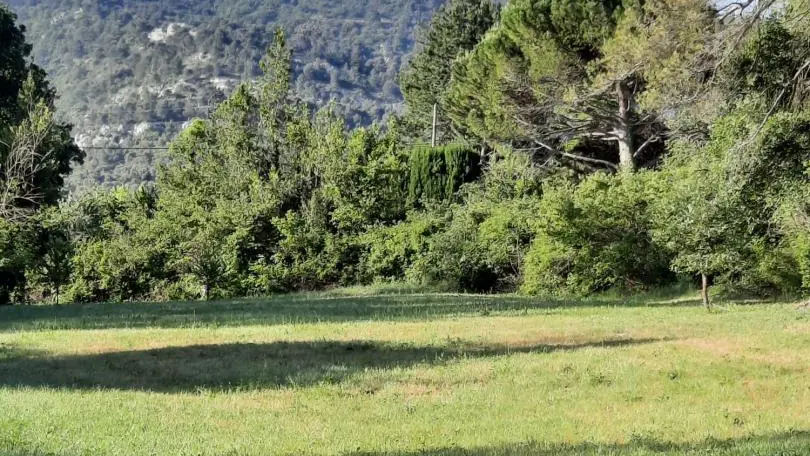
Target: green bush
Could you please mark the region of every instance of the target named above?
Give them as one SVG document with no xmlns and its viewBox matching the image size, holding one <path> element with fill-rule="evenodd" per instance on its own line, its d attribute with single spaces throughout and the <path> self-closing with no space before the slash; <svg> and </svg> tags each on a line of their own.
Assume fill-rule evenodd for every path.
<svg viewBox="0 0 810 456">
<path fill-rule="evenodd" d="M 539 198 L 526 198 L 498 201 L 473 197 L 465 203 L 428 211 L 412 212 L 405 221 L 396 225 L 375 227 L 362 236 L 366 251 L 361 268 L 365 283 L 401 281 L 452 291 L 494 292 L 515 290 L 522 275 L 523 259 L 533 239 L 532 219 L 537 215 Z"/>
<path fill-rule="evenodd" d="M 274 223 L 281 234 L 277 252 L 270 261 L 261 266 L 254 266 L 253 271 L 265 274 L 254 280 L 268 285 L 269 289 L 256 291 L 290 290 L 313 290 L 338 285 L 348 285 L 358 282 L 358 267 L 362 253 L 361 241 L 350 233 L 343 234 L 334 232 L 320 217 L 289 212 L 286 217 L 275 219 Z"/>
<path fill-rule="evenodd" d="M 0 218 L 0 305 L 10 304 L 12 300 L 17 301 L 24 299 L 26 283 L 25 271 L 34 260 L 34 245 L 31 230 L 25 225 L 12 223 Z"/>
<path fill-rule="evenodd" d="M 798 274 L 801 287 L 805 289 L 810 289 L 810 203 L 808 203 L 810 195 L 810 186 L 805 185 L 796 187 L 791 197 L 786 199 L 776 214 L 776 218 L 783 240 L 783 247 L 779 252 L 784 252 L 784 256 L 790 257 L 788 262 L 783 260 L 783 264 L 796 265 L 789 271 Z"/>
<path fill-rule="evenodd" d="M 395 225 L 373 227 L 362 235 L 361 241 L 365 248 L 365 252 L 361 266 L 363 282 L 368 283 L 379 281 L 400 281 L 409 278 L 408 272 L 417 260 L 427 254 L 430 247 L 429 243 L 432 236 L 446 228 L 447 218 L 442 212 L 411 212 L 406 220 Z"/>
<path fill-rule="evenodd" d="M 169 263 L 171 248 L 162 230 L 155 226 L 150 216 L 154 201 L 143 191 L 132 192 L 124 189 L 117 189 L 107 193 L 102 192 L 88 196 L 74 205 L 65 207 L 67 222 L 74 253 L 71 262 L 71 280 L 65 290 L 67 300 L 84 302 L 111 301 L 124 301 L 138 299 L 152 299 L 156 284 L 174 278 L 175 274 Z"/>
<path fill-rule="evenodd" d="M 492 289 L 497 279 L 487 266 L 483 250 L 478 241 L 478 226 L 486 218 L 486 212 L 462 206 L 454 206 L 448 213 L 450 220 L 445 229 L 432 236 L 428 241 L 428 248 L 424 255 L 418 257 L 408 272 L 412 281 L 452 291 L 486 291 Z"/>
<path fill-rule="evenodd" d="M 73 279 L 66 291 L 68 300 L 79 302 L 128 301 L 149 298 L 158 274 L 162 274 L 162 270 L 154 264 L 154 258 L 150 252 L 133 245 L 129 236 L 114 239 L 95 241 L 80 245 L 72 261 Z"/>
<path fill-rule="evenodd" d="M 561 294 L 584 295 L 612 288 L 643 289 L 672 281 L 674 277 L 669 268 L 670 258 L 666 251 L 655 244 L 650 237 L 651 223 L 647 208 L 648 198 L 645 188 L 647 174 L 627 175 L 610 175 L 598 173 L 586 178 L 578 185 L 570 181 L 560 181 L 549 185 L 544 194 L 537 219 L 537 234 L 526 259 L 522 291 L 531 294 Z"/>
<path fill-rule="evenodd" d="M 453 205 L 448 212 L 449 219 L 446 228 L 430 237 L 425 253 L 416 259 L 408 272 L 412 281 L 434 285 L 451 290 L 480 292 L 513 291 L 521 281 L 523 259 L 533 239 L 533 230 L 531 224 L 538 212 L 539 199 L 533 198 L 522 198 L 513 200 L 497 201 L 482 199 L 468 200 L 466 204 Z"/>
<path fill-rule="evenodd" d="M 496 201 L 527 197 L 535 197 L 542 194 L 542 178 L 547 175 L 548 171 L 534 164 L 528 154 L 513 152 L 507 149 L 499 152 L 490 160 L 478 183 L 468 185 L 468 187 L 478 187 L 476 190 L 484 194 L 486 198 Z"/>
</svg>

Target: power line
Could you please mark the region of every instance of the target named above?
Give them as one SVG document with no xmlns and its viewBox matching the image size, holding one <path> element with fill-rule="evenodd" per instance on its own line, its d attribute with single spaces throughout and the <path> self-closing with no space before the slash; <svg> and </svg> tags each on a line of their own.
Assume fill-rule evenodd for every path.
<svg viewBox="0 0 810 456">
<path fill-rule="evenodd" d="M 169 150 L 169 147 L 107 147 L 92 146 L 88 147 L 81 147 L 81 149 L 86 150 L 165 150 Z"/>
<path fill-rule="evenodd" d="M 171 148 L 167 147 L 123 147 L 113 146 L 109 147 L 93 146 L 88 147 L 82 147 L 83 150 L 106 150 L 110 151 L 119 150 L 156 150 L 167 151 Z M 398 144 L 404 147 L 428 147 L 426 148 L 435 147 L 428 142 L 402 142 Z"/>
</svg>

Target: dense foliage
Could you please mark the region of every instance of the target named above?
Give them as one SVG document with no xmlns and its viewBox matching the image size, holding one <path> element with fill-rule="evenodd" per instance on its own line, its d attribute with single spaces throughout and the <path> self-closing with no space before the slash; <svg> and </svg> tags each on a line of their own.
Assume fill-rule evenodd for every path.
<svg viewBox="0 0 810 456">
<path fill-rule="evenodd" d="M 456 58 L 473 49 L 497 20 L 499 7 L 488 0 L 457 0 L 448 2 L 439 9 L 433 17 L 429 27 L 423 30 L 417 41 L 417 48 L 407 65 L 403 70 L 399 79 L 402 93 L 408 108 L 406 118 L 413 136 L 424 139 L 432 138 L 432 117 L 435 106 L 437 112 L 436 135 L 441 140 L 453 139 L 458 131 L 447 115 L 447 97 L 452 75 L 452 69 Z"/>
<path fill-rule="evenodd" d="M 710 32 L 712 22 L 706 2 L 699 0 L 655 1 L 600 1 L 574 2 L 562 0 L 547 0 L 542 2 L 514 1 L 505 9 L 500 27 L 486 37 L 479 47 L 456 66 L 456 83 L 450 92 L 453 117 L 471 124 L 476 135 L 488 140 L 510 140 L 530 149 L 541 162 L 551 161 L 588 172 L 599 169 L 632 171 L 637 168 L 654 166 L 663 151 L 668 130 L 663 113 L 674 108 L 668 95 L 672 87 L 687 91 L 701 67 L 691 68 L 702 58 L 703 44 Z"/>
<path fill-rule="evenodd" d="M 410 150 L 408 166 L 409 174 L 408 201 L 409 205 L 414 206 L 452 199 L 460 188 L 462 184 L 476 180 L 479 176 L 481 171 L 481 158 L 474 149 L 461 145 L 449 145 L 436 147 L 422 146 Z"/>
<path fill-rule="evenodd" d="M 12 296 L 24 297 L 26 284 L 26 268 L 34 269 L 33 277 L 40 276 L 45 280 L 57 280 L 62 283 L 67 280 L 62 261 L 54 258 L 54 249 L 59 250 L 56 231 L 50 225 L 41 223 L 42 213 L 60 199 L 65 176 L 76 163 L 81 163 L 84 155 L 71 138 L 71 126 L 54 120 L 53 107 L 56 94 L 46 79 L 45 72 L 30 60 L 31 46 L 25 41 L 25 28 L 16 24 L 16 16 L 0 4 L 0 110 L 0 304 L 8 302 Z"/>
<path fill-rule="evenodd" d="M 801 2 L 734 4 L 722 10 L 703 0 L 644 1 L 514 0 L 503 8 L 468 0 L 451 0 L 437 15 L 401 79 L 406 88 L 406 112 L 379 125 L 357 127 L 336 104 L 315 108 L 297 82 L 296 42 L 277 29 L 252 81 L 239 84 L 206 118 L 190 122 L 174 140 L 153 185 L 95 192 L 52 208 L 52 198 L 29 210 L 28 224 L 5 218 L 0 226 L 0 264 L 7 284 L 1 300 L 64 298 L 75 301 L 203 299 L 325 288 L 342 285 L 405 281 L 454 291 L 509 292 L 562 296 L 649 289 L 682 280 L 702 282 L 706 304 L 710 283 L 761 294 L 795 292 L 810 288 L 810 171 L 810 107 L 807 103 L 810 45 Z M 433 102 L 448 111 L 437 147 L 412 144 L 429 136 L 419 121 Z M 32 131 L 46 113 L 34 110 L 16 131 Z"/>
<path fill-rule="evenodd" d="M 579 182 L 547 183 L 540 208 L 541 219 L 537 223 L 537 234 L 526 259 L 526 279 L 523 286 L 524 291 L 532 293 L 584 295 L 617 287 L 629 290 L 665 284 L 674 280 L 669 270 L 670 258 L 667 252 L 651 238 L 652 219 L 648 206 L 653 197 L 646 192 L 649 174 L 609 176 L 603 173 L 597 173 Z"/>
</svg>

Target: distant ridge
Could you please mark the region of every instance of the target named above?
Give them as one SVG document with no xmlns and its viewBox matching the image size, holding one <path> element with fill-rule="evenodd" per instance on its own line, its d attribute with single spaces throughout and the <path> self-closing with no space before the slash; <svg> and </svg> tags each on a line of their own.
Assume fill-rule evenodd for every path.
<svg viewBox="0 0 810 456">
<path fill-rule="evenodd" d="M 276 25 L 284 27 L 295 53 L 295 88 L 307 100 L 318 105 L 333 100 L 350 125 L 368 125 L 398 110 L 402 99 L 395 79 L 414 42 L 416 26 L 428 20 L 443 0 L 353 0 L 337 2 L 325 0 L 184 0 L 168 2 L 146 0 L 11 0 L 10 6 L 27 28 L 28 40 L 34 44 L 34 59 L 46 69 L 59 92 L 59 114 L 76 126 L 74 133 L 80 145 L 88 147 L 86 163 L 69 178 L 70 191 L 82 193 L 96 186 L 136 185 L 153 179 L 155 164 L 160 158 L 160 151 L 190 118 L 204 116 L 240 82 L 258 75 L 258 63 Z"/>
</svg>

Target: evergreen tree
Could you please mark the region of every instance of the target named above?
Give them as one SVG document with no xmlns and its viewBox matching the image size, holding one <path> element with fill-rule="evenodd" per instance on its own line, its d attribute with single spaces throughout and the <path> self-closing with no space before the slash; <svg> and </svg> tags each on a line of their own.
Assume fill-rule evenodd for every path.
<svg viewBox="0 0 810 456">
<path fill-rule="evenodd" d="M 458 56 L 474 48 L 485 34 L 496 22 L 499 9 L 488 0 L 451 0 L 436 12 L 428 27 L 420 36 L 417 50 L 406 67 L 400 75 L 400 87 L 408 110 L 407 117 L 413 126 L 413 134 L 419 138 L 429 138 L 431 134 L 432 112 L 435 104 L 439 110 L 438 134 L 440 139 L 445 140 L 454 136 L 449 119 L 445 113 L 445 96 L 452 74 L 452 66 Z"/>
<path fill-rule="evenodd" d="M 452 119 L 485 140 L 512 143 L 532 152 L 539 163 L 565 163 L 580 169 L 634 170 L 637 166 L 654 161 L 661 151 L 665 133 L 659 105 L 668 89 L 693 77 L 687 64 L 698 58 L 713 24 L 713 16 L 705 0 L 648 1 L 620 0 L 577 1 L 573 0 L 515 0 L 504 9 L 500 26 L 492 30 L 473 51 L 461 59 L 455 67 L 448 105 Z"/>
<path fill-rule="evenodd" d="M 421 207 L 426 203 L 437 203 L 451 201 L 463 184 L 476 180 L 481 174 L 480 155 L 469 147 L 462 145 L 447 145 L 438 147 L 418 146 L 411 150 L 408 164 L 409 174 L 408 203 L 410 207 Z"/>
</svg>

